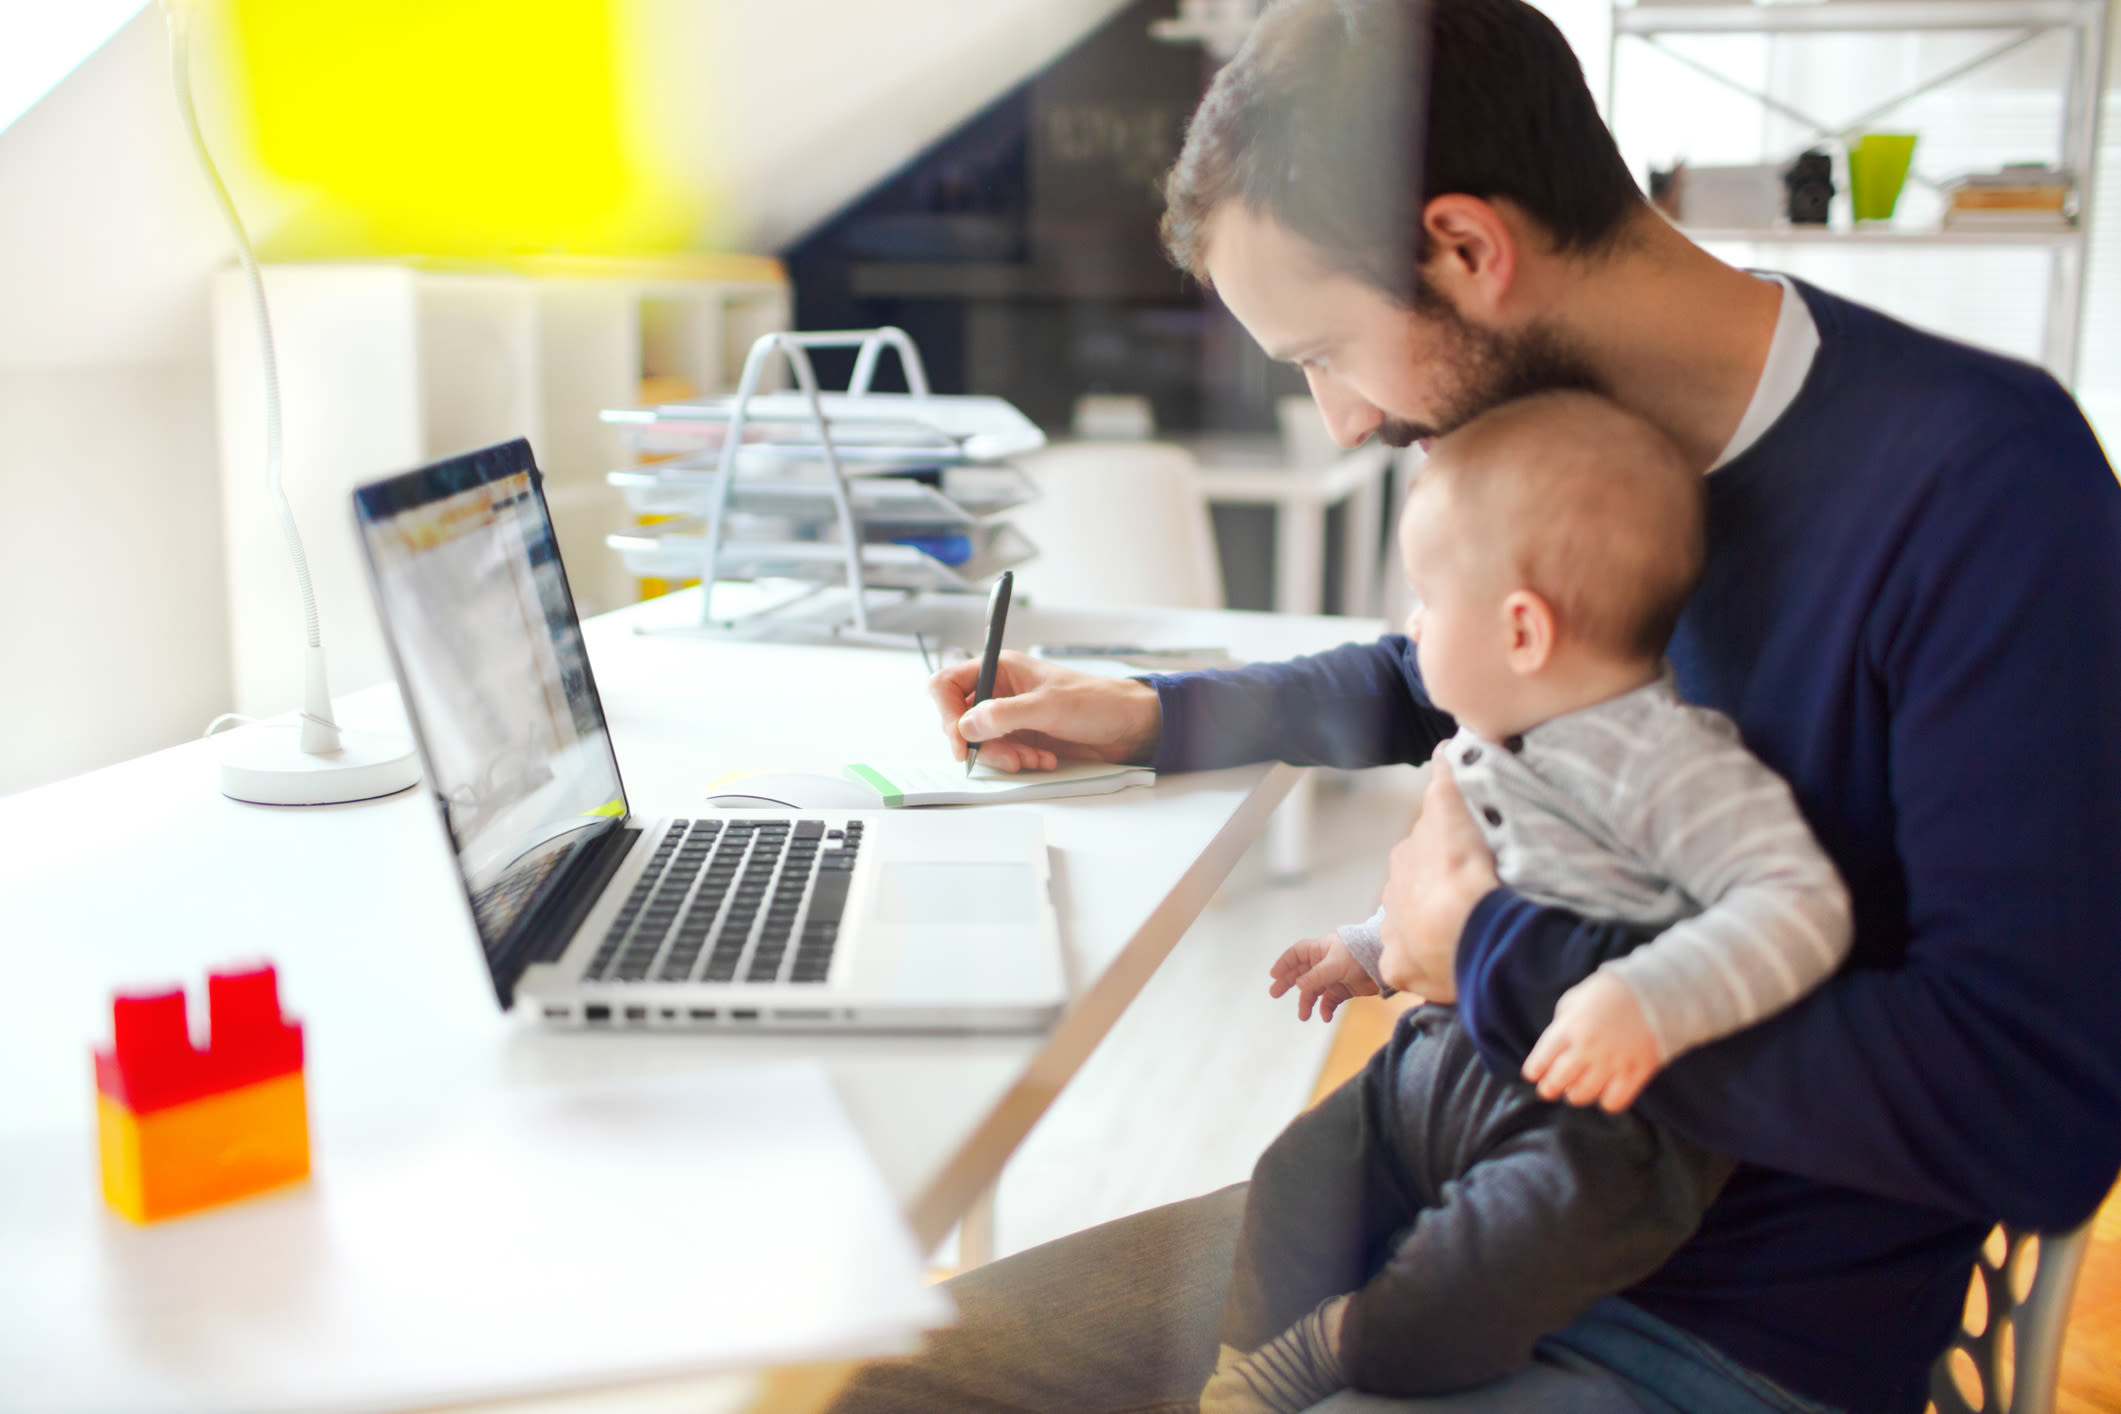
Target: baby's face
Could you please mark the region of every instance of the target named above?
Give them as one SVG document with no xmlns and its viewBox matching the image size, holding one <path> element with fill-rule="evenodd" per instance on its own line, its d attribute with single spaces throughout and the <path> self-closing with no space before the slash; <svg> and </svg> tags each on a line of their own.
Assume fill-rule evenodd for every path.
<svg viewBox="0 0 2121 1414">
<path fill-rule="evenodd" d="M 1406 635 L 1416 643 L 1422 679 L 1432 701 L 1473 732 L 1496 741 L 1525 728 L 1525 683 L 1509 662 L 1510 629 L 1503 602 L 1514 588 L 1506 557 L 1498 547 L 1479 544 L 1462 528 L 1446 493 L 1417 483 L 1401 521 L 1401 549 L 1414 604 L 1405 626 Z"/>
</svg>

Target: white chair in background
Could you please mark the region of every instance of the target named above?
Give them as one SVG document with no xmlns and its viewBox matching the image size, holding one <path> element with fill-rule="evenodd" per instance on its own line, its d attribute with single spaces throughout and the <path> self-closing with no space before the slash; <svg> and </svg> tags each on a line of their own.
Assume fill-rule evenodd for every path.
<svg viewBox="0 0 2121 1414">
<path fill-rule="evenodd" d="M 1224 607 L 1220 562 L 1207 507 L 1196 484 L 1194 456 L 1181 446 L 1158 442 L 1089 440 L 1054 444 L 1020 461 L 1040 487 L 1042 498 L 1012 513 L 1011 519 L 1039 549 L 1039 556 L 1016 572 L 1017 591 L 1067 604 L 1207 609 Z"/>
</svg>

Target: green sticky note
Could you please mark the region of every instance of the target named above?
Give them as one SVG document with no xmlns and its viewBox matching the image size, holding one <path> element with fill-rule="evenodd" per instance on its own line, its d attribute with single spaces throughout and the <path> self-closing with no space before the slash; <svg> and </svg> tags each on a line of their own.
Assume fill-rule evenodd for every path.
<svg viewBox="0 0 2121 1414">
<path fill-rule="evenodd" d="M 851 764 L 845 767 L 845 775 L 877 791 L 886 807 L 898 807 L 904 804 L 905 797 L 902 789 L 872 767 L 861 764 Z"/>
</svg>

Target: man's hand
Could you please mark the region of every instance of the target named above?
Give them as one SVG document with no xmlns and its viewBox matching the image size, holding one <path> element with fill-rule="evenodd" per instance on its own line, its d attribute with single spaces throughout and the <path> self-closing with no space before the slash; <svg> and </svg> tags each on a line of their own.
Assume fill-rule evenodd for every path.
<svg viewBox="0 0 2121 1414">
<path fill-rule="evenodd" d="M 1387 984 L 1434 1002 L 1455 1002 L 1455 963 L 1460 939 L 1473 906 L 1498 884 L 1493 855 L 1460 794 L 1440 746 L 1432 760 L 1432 776 L 1419 813 L 1409 834 L 1391 852 L 1383 905 L 1381 972 Z"/>
<path fill-rule="evenodd" d="M 1271 967 L 1270 997 L 1279 998 L 1293 987 L 1299 991 L 1298 1020 L 1309 1020 L 1315 1004 L 1321 1021 L 1330 1021 L 1339 1006 L 1356 996 L 1378 995 L 1380 989 L 1336 933 L 1297 942 L 1289 947 Z"/>
<path fill-rule="evenodd" d="M 1616 977 L 1598 972 L 1565 992 L 1556 1005 L 1554 1018 L 1528 1056 L 1521 1073 L 1547 1101 L 1564 1098 L 1573 1105 L 1586 1106 L 1595 1103 L 1611 1113 L 1627 1109 L 1659 1068 L 1658 1044 L 1632 991 Z"/>
<path fill-rule="evenodd" d="M 1140 681 L 1105 678 L 1011 651 L 1000 654 L 993 697 L 976 707 L 970 706 L 980 670 L 977 660 L 962 661 L 934 675 L 929 683 L 956 760 L 964 760 L 971 741 L 980 744 L 980 763 L 1007 772 L 1054 769 L 1062 757 L 1120 763 L 1148 760 L 1160 739 L 1161 706 L 1154 688 Z"/>
</svg>

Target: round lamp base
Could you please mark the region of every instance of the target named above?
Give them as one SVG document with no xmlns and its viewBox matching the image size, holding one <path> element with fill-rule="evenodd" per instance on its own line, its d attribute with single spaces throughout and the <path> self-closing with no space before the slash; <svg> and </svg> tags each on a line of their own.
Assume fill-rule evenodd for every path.
<svg viewBox="0 0 2121 1414">
<path fill-rule="evenodd" d="M 341 728 L 341 750 L 320 756 L 300 750 L 300 728 L 290 722 L 248 726 L 225 732 L 216 737 L 220 758 L 221 792 L 233 800 L 266 805 L 317 805 L 356 802 L 396 794 L 418 783 L 422 774 L 417 752 L 408 738 L 390 733 Z"/>
</svg>

